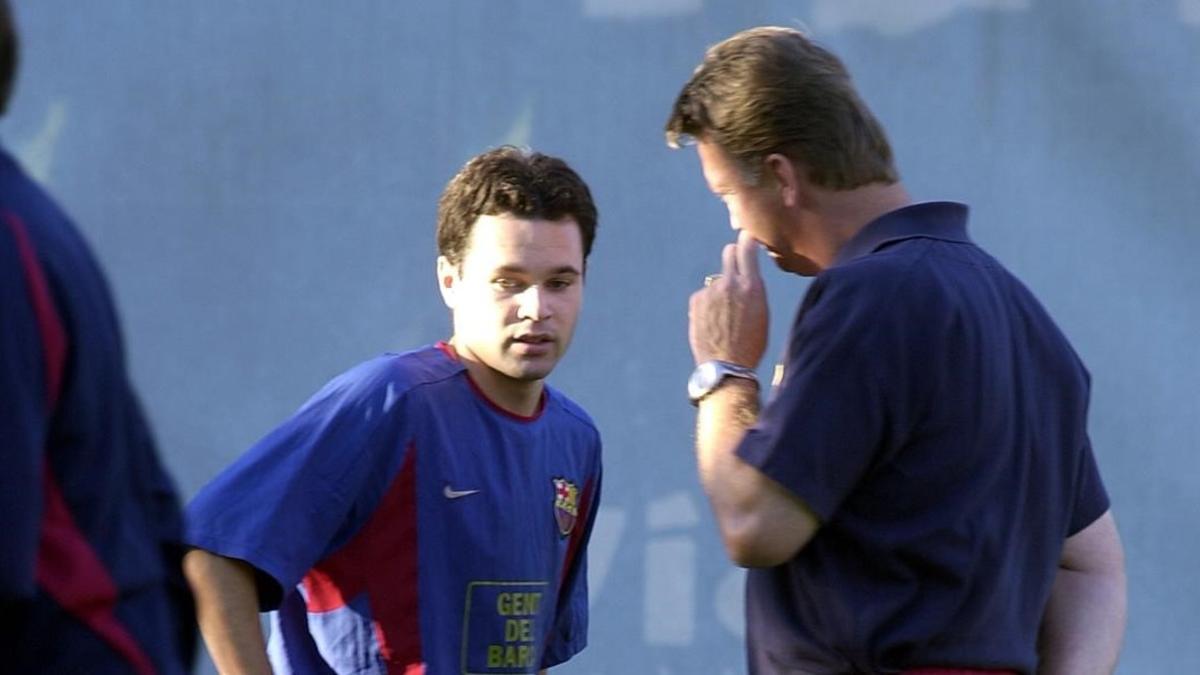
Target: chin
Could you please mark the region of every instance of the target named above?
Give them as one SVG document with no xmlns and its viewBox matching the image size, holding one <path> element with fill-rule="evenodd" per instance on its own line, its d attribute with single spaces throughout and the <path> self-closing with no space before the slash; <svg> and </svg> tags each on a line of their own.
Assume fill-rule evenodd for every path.
<svg viewBox="0 0 1200 675">
<path fill-rule="evenodd" d="M 549 362 L 542 361 L 534 362 L 523 361 L 511 364 L 501 372 L 512 380 L 526 382 L 542 380 L 549 376 L 557 364 L 557 359 Z"/>
<path fill-rule="evenodd" d="M 547 378 L 553 370 L 552 366 L 551 368 L 525 369 L 513 369 L 504 373 L 509 379 L 515 382 L 524 382 L 528 383 L 541 381 Z"/>
<path fill-rule="evenodd" d="M 813 261 L 803 256 L 790 256 L 773 258 L 778 268 L 786 272 L 802 276 L 809 277 L 815 276 L 821 272 L 822 268 Z"/>
</svg>

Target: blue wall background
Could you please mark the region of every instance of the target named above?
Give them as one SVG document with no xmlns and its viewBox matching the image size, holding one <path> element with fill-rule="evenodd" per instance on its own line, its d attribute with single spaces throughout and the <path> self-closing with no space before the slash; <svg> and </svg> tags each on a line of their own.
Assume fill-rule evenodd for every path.
<svg viewBox="0 0 1200 675">
<path fill-rule="evenodd" d="M 436 196 L 453 171 L 472 153 L 503 142 L 527 144 L 568 158 L 592 184 L 601 209 L 601 230 L 590 268 L 585 315 L 572 352 L 552 380 L 590 409 L 607 439 L 606 495 L 592 549 L 592 646 L 562 673 L 742 673 L 740 574 L 724 560 L 691 457 L 692 411 L 685 401 L 687 295 L 719 262 L 719 247 L 731 238 L 721 205 L 706 192 L 694 154 L 667 150 L 660 130 L 674 96 L 708 45 L 744 27 L 766 23 L 803 26 L 845 58 L 866 97 L 890 131 L 906 182 L 918 199 L 960 199 L 973 205 L 972 234 L 1035 289 L 1094 372 L 1091 433 L 1127 546 L 1131 613 L 1121 673 L 1200 672 L 1200 542 L 1200 457 L 1200 312 L 1197 308 L 1200 193 L 1200 0 L 821 0 L 729 2 L 710 0 L 565 0 L 319 3 L 276 0 L 192 2 L 17 0 L 24 45 L 22 79 L 0 135 L 78 220 L 108 270 L 122 311 L 135 378 L 182 493 L 189 495 L 333 375 L 365 357 L 446 337 L 449 323 L 435 288 L 433 226 Z M 807 282 L 771 270 L 773 356 Z"/>
</svg>

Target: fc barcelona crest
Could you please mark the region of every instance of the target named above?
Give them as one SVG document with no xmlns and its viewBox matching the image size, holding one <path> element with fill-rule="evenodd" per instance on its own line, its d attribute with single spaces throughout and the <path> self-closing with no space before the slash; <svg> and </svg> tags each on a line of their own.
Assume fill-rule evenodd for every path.
<svg viewBox="0 0 1200 675">
<path fill-rule="evenodd" d="M 564 478 L 554 478 L 553 483 L 555 495 L 554 504 L 554 513 L 558 528 L 561 536 L 566 537 L 571 533 L 575 525 L 578 514 L 579 490 L 576 484 Z"/>
</svg>

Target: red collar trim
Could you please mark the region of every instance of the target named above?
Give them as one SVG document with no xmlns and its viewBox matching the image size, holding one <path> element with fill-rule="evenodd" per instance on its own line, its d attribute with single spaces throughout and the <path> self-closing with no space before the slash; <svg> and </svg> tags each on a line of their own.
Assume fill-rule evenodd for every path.
<svg viewBox="0 0 1200 675">
<path fill-rule="evenodd" d="M 469 370 L 464 369 L 466 378 L 471 388 L 481 400 L 498 413 L 520 422 L 527 423 L 538 420 L 544 412 L 548 396 L 544 387 L 536 410 L 528 416 L 511 411 L 499 405 L 488 396 L 471 376 Z M 438 341 L 435 346 L 447 355 L 452 361 L 462 363 L 453 345 L 444 341 Z"/>
<path fill-rule="evenodd" d="M 453 361 L 460 362 L 460 360 L 454 347 L 449 343 L 445 341 L 438 341 L 435 345 L 435 347 L 443 352 Z"/>
</svg>

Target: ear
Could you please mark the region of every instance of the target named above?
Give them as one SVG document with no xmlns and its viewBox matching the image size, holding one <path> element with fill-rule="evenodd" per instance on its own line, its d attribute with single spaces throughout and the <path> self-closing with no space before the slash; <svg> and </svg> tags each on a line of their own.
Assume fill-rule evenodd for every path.
<svg viewBox="0 0 1200 675">
<path fill-rule="evenodd" d="M 807 183 L 800 168 L 790 158 L 780 153 L 771 153 L 764 160 L 765 170 L 773 179 L 785 206 L 793 208 L 799 205 L 804 199 Z"/>
<path fill-rule="evenodd" d="M 457 284 L 460 278 L 458 268 L 454 265 L 444 256 L 439 256 L 437 260 L 437 269 L 438 285 L 445 305 L 452 310 L 454 309 Z"/>
</svg>

